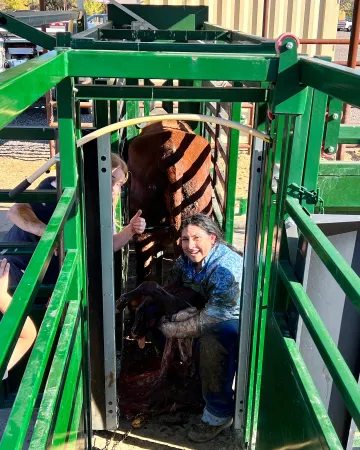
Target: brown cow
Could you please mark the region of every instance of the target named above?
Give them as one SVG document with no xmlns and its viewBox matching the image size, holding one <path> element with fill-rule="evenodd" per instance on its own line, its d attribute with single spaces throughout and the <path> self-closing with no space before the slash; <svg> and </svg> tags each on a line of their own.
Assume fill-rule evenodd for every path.
<svg viewBox="0 0 360 450">
<path fill-rule="evenodd" d="M 130 218 L 140 208 L 143 212 L 142 216 L 146 219 L 147 227 L 143 235 L 135 237 L 135 242 L 137 261 L 137 283 L 151 279 L 151 265 L 153 256 L 159 251 L 163 250 L 171 244 L 175 244 L 175 254 L 179 255 L 179 246 L 175 242 L 178 238 L 182 220 L 194 214 L 202 212 L 209 215 L 212 211 L 212 191 L 210 174 L 211 158 L 210 145 L 206 139 L 195 134 L 185 122 L 170 120 L 151 124 L 142 129 L 142 133 L 132 141 L 129 147 L 128 166 L 131 174 L 130 195 Z"/>
</svg>

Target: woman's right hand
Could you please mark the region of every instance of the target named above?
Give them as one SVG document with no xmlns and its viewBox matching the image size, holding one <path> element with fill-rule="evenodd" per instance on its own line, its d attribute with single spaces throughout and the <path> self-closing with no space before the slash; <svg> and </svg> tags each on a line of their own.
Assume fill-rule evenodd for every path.
<svg viewBox="0 0 360 450">
<path fill-rule="evenodd" d="M 142 234 L 144 231 L 146 226 L 146 222 L 144 218 L 140 217 L 142 213 L 142 210 L 138 210 L 134 217 L 130 220 L 129 225 L 131 226 L 131 230 L 132 234 Z"/>
</svg>

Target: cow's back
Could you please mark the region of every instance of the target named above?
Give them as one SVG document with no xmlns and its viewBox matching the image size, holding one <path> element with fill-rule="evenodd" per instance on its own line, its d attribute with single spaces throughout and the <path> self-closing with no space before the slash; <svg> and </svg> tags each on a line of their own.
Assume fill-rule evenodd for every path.
<svg viewBox="0 0 360 450">
<path fill-rule="evenodd" d="M 186 123 L 169 120 L 152 124 L 145 127 L 140 135 L 131 142 L 128 163 L 131 174 L 130 209 L 132 215 L 139 209 L 143 209 L 143 215 L 149 226 L 173 223 L 178 230 L 182 219 L 198 212 L 210 213 L 211 207 L 212 190 L 210 179 L 210 168 L 211 162 L 210 147 L 208 141 L 204 138 L 195 134 Z"/>
</svg>

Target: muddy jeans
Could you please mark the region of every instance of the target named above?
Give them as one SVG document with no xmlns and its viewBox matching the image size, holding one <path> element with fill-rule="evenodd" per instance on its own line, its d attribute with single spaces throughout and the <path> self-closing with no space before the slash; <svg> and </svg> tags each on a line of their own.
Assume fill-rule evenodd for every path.
<svg viewBox="0 0 360 450">
<path fill-rule="evenodd" d="M 230 320 L 217 324 L 209 331 L 199 339 L 199 365 L 203 397 L 206 403 L 205 409 L 202 417 L 202 421 L 211 425 L 221 425 L 227 422 L 234 414 L 234 392 L 232 387 L 236 369 L 238 350 L 238 320 Z"/>
</svg>

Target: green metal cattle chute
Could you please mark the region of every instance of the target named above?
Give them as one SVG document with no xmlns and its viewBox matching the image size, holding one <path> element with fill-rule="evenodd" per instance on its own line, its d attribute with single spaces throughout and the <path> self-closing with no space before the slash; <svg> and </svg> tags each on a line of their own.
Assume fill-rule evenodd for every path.
<svg viewBox="0 0 360 450">
<path fill-rule="evenodd" d="M 51 297 L 0 444 L 0 450 L 22 449 L 42 382 L 46 381 L 30 445 L 31 449 L 60 447 L 67 441 L 69 446 L 90 449 L 92 429 L 117 428 L 113 302 L 116 294 L 126 286 L 126 250 L 120 257 L 120 266 L 115 264 L 116 279 L 122 280 L 121 286 L 113 286 L 112 279 L 114 268 L 111 233 L 99 232 L 111 227 L 111 209 L 109 193 L 110 151 L 124 151 L 129 141 L 140 132 L 135 126 L 103 137 L 91 147 L 77 148 L 77 141 L 83 134 L 80 122 L 80 99 L 94 99 L 94 128 L 98 129 L 121 120 L 139 117 L 141 105 L 146 116 L 150 110 L 150 103 L 159 101 L 168 112 L 218 115 L 225 111 L 229 119 L 240 122 L 242 102 L 255 103 L 255 128 L 271 136 L 269 145 L 253 138 L 247 215 L 239 361 L 236 394 L 235 428 L 250 449 L 284 448 L 339 449 L 348 441 L 333 422 L 304 361 L 297 338 L 297 323 L 303 321 L 348 411 L 345 422 L 360 425 L 360 391 L 355 370 L 349 368 L 311 301 L 292 257 L 288 230 L 296 228 L 295 249 L 300 254 L 305 242 L 314 251 L 357 310 L 360 303 L 360 281 L 358 276 L 325 235 L 313 214 L 318 212 L 357 215 L 360 210 L 360 168 L 358 163 L 320 163 L 321 146 L 330 155 L 338 143 L 359 143 L 360 129 L 340 126 L 339 114 L 326 116 L 327 111 L 338 111 L 344 101 L 360 108 L 360 76 L 353 70 L 339 67 L 327 61 L 298 55 L 296 38 L 288 35 L 275 42 L 208 24 L 206 7 L 185 7 L 125 5 L 110 4 L 108 23 L 72 36 L 68 33 L 58 33 L 55 47 L 47 54 L 0 74 L 0 139 L 59 139 L 61 190 L 58 200 L 53 193 L 26 191 L 15 197 L 15 202 L 57 201 L 56 209 L 42 238 L 16 291 L 11 305 L 0 323 L 0 372 L 1 378 L 26 317 L 31 312 L 35 298 L 44 287 L 41 283 L 52 254 L 62 236 L 64 256 L 58 282 L 51 288 Z M 222 141 L 223 129 L 193 122 L 194 131 L 207 137 L 213 144 L 213 165 L 212 176 L 216 219 L 222 226 L 229 242 L 233 240 L 239 136 L 238 130 L 226 130 L 227 139 Z M 54 85 L 57 90 L 58 112 L 58 130 L 6 126 Z M 21 36 L 24 24 L 0 13 L 1 24 Z M 98 266 L 89 262 L 89 254 L 98 237 Z M 99 312 L 108 326 L 94 329 L 94 316 Z M 90 191 L 99 210 L 89 208 L 86 198 Z M 35 28 L 32 32 L 34 43 L 46 42 Z M 78 77 L 91 77 L 91 85 L 80 84 Z M 9 191 L 1 191 L 1 202 L 9 202 Z M 1 245 L 3 253 L 12 254 L 11 246 Z M 230 81 L 225 87 L 218 87 L 213 81 Z M 94 283 L 94 273 L 102 274 L 97 287 Z M 162 86 L 155 86 L 152 80 L 167 80 Z M 94 288 L 106 304 L 94 299 Z M 93 375 L 97 363 L 99 380 Z M 128 211 L 123 207 L 123 223 Z"/>
</svg>

